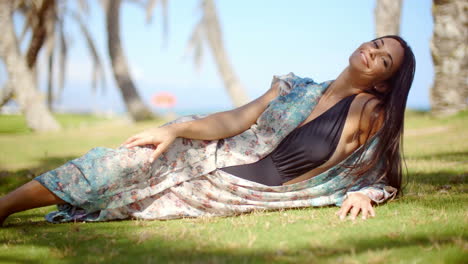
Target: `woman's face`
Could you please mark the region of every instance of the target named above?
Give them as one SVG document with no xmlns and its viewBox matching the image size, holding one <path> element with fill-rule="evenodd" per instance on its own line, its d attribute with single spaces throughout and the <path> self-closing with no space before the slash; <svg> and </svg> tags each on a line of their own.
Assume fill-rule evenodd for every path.
<svg viewBox="0 0 468 264">
<path fill-rule="evenodd" d="M 349 60 L 350 66 L 355 74 L 356 72 L 360 78 L 372 84 L 388 79 L 397 71 L 403 61 L 404 49 L 398 41 L 392 38 L 382 38 L 361 44 L 359 48 L 350 56 Z"/>
</svg>

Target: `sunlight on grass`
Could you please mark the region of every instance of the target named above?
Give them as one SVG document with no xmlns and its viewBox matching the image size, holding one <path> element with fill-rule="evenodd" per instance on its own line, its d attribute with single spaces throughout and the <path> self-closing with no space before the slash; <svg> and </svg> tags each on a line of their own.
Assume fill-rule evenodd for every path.
<svg viewBox="0 0 468 264">
<path fill-rule="evenodd" d="M 468 197 L 467 193 L 468 153 L 468 111 L 451 118 L 434 118 L 425 113 L 408 112 L 406 121 L 405 146 L 409 176 L 406 181 L 403 197 L 376 208 L 377 217 L 366 221 L 339 221 L 335 215 L 337 207 L 313 208 L 254 213 L 232 217 L 185 219 L 166 221 L 119 221 L 99 223 L 48 224 L 43 217 L 47 212 L 54 210 L 53 206 L 28 211 L 13 215 L 7 219 L 6 227 L 0 230 L 0 262 L 100 263 L 104 262 L 121 263 L 193 263 L 396 263 L 463 263 L 468 257 Z M 129 136 L 144 129 L 160 124 L 156 122 L 148 122 L 131 125 L 121 120 L 107 120 L 87 117 L 64 117 L 65 131 L 51 134 L 35 134 L 27 132 L 19 119 L 9 120 L 0 117 L 0 193 L 4 193 L 40 174 L 84 153 L 94 146 L 116 147 Z"/>
</svg>

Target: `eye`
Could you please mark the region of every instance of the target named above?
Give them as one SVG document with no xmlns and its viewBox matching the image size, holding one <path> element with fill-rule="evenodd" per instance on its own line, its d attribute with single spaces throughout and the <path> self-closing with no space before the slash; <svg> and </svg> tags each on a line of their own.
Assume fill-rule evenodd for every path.
<svg viewBox="0 0 468 264">
<path fill-rule="evenodd" d="M 376 41 L 373 41 L 373 43 L 375 47 L 375 48 L 379 48 L 379 47 Z"/>
<path fill-rule="evenodd" d="M 385 59 L 381 59 L 383 60 L 383 65 L 384 63 L 385 68 L 388 68 L 388 64 L 386 60 Z"/>
</svg>

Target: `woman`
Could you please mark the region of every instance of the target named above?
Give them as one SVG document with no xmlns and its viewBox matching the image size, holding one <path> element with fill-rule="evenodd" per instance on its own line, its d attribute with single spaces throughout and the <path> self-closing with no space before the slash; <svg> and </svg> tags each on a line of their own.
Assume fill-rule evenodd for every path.
<svg viewBox="0 0 468 264">
<path fill-rule="evenodd" d="M 394 196 L 401 187 L 401 145 L 404 111 L 415 68 L 414 55 L 404 40 L 397 36 L 386 36 L 362 44 L 349 58 L 349 65 L 334 81 L 318 84 L 308 78 L 300 78 L 291 73 L 281 77 L 275 77 L 271 87 L 265 94 L 248 104 L 236 109 L 203 117 L 184 117 L 160 127 L 147 130 L 131 137 L 118 149 L 95 148 L 85 155 L 40 176 L 0 199 L 0 224 L 10 214 L 36 207 L 58 204 L 59 211 L 45 216 L 49 222 L 60 222 L 79 220 L 96 221 L 131 218 L 158 219 L 236 214 L 259 209 L 272 209 L 336 204 L 342 207 L 337 213 L 342 220 L 348 213 L 353 220 L 360 212 L 364 219 L 375 214 L 371 203 L 380 203 Z"/>
</svg>

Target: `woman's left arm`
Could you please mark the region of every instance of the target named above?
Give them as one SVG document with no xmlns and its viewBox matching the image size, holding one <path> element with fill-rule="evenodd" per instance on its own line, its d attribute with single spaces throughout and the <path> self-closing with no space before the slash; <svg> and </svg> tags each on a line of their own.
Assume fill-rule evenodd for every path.
<svg viewBox="0 0 468 264">
<path fill-rule="evenodd" d="M 361 218 L 366 219 L 369 217 L 375 217 L 375 212 L 373 208 L 373 204 L 379 204 L 384 202 L 395 197 L 397 193 L 397 189 L 387 185 L 381 182 L 382 183 L 376 183 L 372 185 L 364 187 L 357 191 L 347 192 L 343 200 L 340 210 L 336 213 L 343 221 L 348 213 L 351 220 L 355 220 L 359 213 L 361 213 Z"/>
<path fill-rule="evenodd" d="M 381 181 L 365 187 L 357 191 L 347 192 L 343 200 L 341 207 L 337 213 L 340 219 L 344 219 L 349 214 L 350 219 L 353 220 L 361 213 L 362 218 L 374 217 L 376 215 L 372 204 L 377 204 L 382 203 L 396 195 L 396 189 L 386 184 L 384 178 Z M 364 94 L 357 98 L 360 102 L 362 114 L 359 120 L 358 136 L 359 146 L 363 144 L 377 132 L 381 127 L 383 123 L 383 112 L 377 110 L 379 101 L 374 97 L 368 94 Z"/>
</svg>

